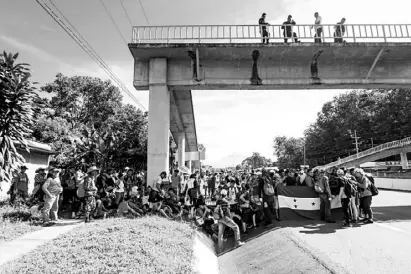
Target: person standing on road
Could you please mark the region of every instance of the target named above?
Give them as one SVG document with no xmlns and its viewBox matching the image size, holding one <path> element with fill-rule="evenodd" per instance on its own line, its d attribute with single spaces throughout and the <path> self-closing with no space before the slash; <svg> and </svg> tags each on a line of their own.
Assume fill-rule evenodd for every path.
<svg viewBox="0 0 411 274">
<path fill-rule="evenodd" d="M 180 192 L 182 181 L 183 180 L 181 175 L 179 175 L 179 170 L 177 169 L 175 169 L 173 175 L 171 177 L 171 187 L 175 192 L 176 193 L 180 193 Z"/>
<path fill-rule="evenodd" d="M 317 11 L 316 13 L 315 11 L 314 17 L 316 18 L 315 21 L 314 26 L 310 27 L 315 29 L 315 43 L 322 43 L 321 36 L 322 38 L 322 30 L 323 32 L 322 25 L 322 18 Z"/>
<path fill-rule="evenodd" d="M 262 176 L 259 183 L 260 191 L 260 197 L 262 197 L 263 206 L 265 221 L 265 226 L 268 227 L 272 225 L 273 225 L 273 214 L 275 211 L 274 199 L 275 193 L 275 184 L 274 182 L 269 176 L 266 169 L 262 169 Z"/>
<path fill-rule="evenodd" d="M 63 191 L 62 187 L 59 180 L 57 180 L 60 169 L 51 169 L 49 172 L 50 176 L 43 185 L 42 189 L 45 195 L 45 201 L 42 213 L 43 213 L 43 225 L 46 226 L 52 225 L 55 223 L 50 221 L 50 213 L 52 221 L 58 221 L 58 210 L 59 196 Z"/>
<path fill-rule="evenodd" d="M 345 220 L 343 227 L 350 227 L 352 226 L 350 222 L 351 222 L 352 218 L 350 210 L 350 207 L 351 193 L 347 193 L 347 191 L 349 184 L 348 180 L 344 177 L 344 172 L 342 169 L 338 169 L 337 172 L 337 176 L 338 183 L 340 187 L 339 197 L 340 197 L 342 207 L 344 212 Z"/>
<path fill-rule="evenodd" d="M 365 172 L 360 168 L 356 168 L 354 171 L 354 176 L 356 177 L 357 181 L 357 185 L 359 190 L 360 196 L 360 204 L 362 207 L 364 212 L 365 218 L 363 222 L 367 224 L 373 223 L 373 213 L 371 208 L 372 198 L 372 194 L 369 188 L 371 184 L 371 183 L 365 175 Z"/>
<path fill-rule="evenodd" d="M 269 43 L 269 32 L 267 31 L 267 27 L 269 24 L 265 22 L 266 18 L 266 13 L 263 13 L 261 18 L 259 20 L 259 25 L 260 33 L 262 37 L 262 43 Z"/>
<path fill-rule="evenodd" d="M 335 221 L 331 220 L 331 200 L 335 197 L 331 195 L 331 191 L 329 185 L 328 177 L 325 175 L 325 171 L 326 170 L 322 169 L 320 171 L 320 175 L 319 179 L 315 184 L 315 191 L 319 194 L 320 200 L 320 208 L 321 220 L 325 221 L 327 223 L 335 223 Z"/>
</svg>

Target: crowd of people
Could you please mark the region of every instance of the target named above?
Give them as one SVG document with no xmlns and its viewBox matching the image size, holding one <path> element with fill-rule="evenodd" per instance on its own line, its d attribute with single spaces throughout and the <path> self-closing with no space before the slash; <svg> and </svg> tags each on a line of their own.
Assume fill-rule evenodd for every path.
<svg viewBox="0 0 411 274">
<path fill-rule="evenodd" d="M 294 30 L 294 26 L 296 26 L 296 22 L 292 19 L 292 15 L 288 15 L 287 20 L 283 24 L 281 28 L 283 31 L 284 42 L 287 43 L 289 39 L 297 43 L 299 42 L 297 33 Z M 315 30 L 314 39 L 314 43 L 322 43 L 322 37 L 323 33 L 322 18 L 317 11 L 314 15 L 315 21 L 311 28 Z M 335 43 L 342 43 L 346 41 L 343 38 L 346 32 L 345 21 L 347 20 L 343 17 L 340 21 L 335 24 L 334 29 L 334 35 L 333 33 Z M 269 23 L 266 22 L 266 13 L 263 13 L 261 17 L 258 22 L 260 28 L 260 32 L 262 39 L 262 43 L 269 43 L 270 34 L 268 30 Z"/>
<path fill-rule="evenodd" d="M 27 167 L 21 166 L 20 172 L 16 174 L 9 192 L 12 204 L 16 199 L 22 199 L 37 210 L 41 210 L 45 227 L 52 225 L 63 215 L 73 218 L 84 218 L 87 223 L 93 219 L 114 216 L 126 216 L 137 217 L 146 214 L 159 214 L 167 218 L 182 219 L 193 221 L 222 246 L 228 235 L 233 234 L 237 246 L 243 244 L 240 239 L 242 234 L 248 234 L 249 230 L 257 227 L 264 221 L 264 227 L 270 227 L 281 220 L 278 196 L 278 186 L 308 186 L 318 193 L 321 202 L 320 211 L 322 220 L 328 223 L 336 222 L 331 218 L 331 200 L 339 196 L 345 214 L 344 227 L 350 227 L 353 222 L 373 223 L 373 216 L 371 207 L 372 197 L 378 192 L 373 183 L 373 179 L 361 169 L 311 169 L 293 170 L 263 169 L 259 171 L 239 171 L 203 172 L 197 171 L 192 174 L 183 173 L 177 169 L 170 175 L 164 170 L 151 184 L 146 181 L 146 174 L 127 168 L 117 170 L 112 168 L 101 170 L 93 165 L 84 171 L 80 169 L 70 168 L 63 170 L 51 167 L 37 169 L 34 181 L 34 189 L 30 196 L 28 192 L 29 179 L 26 173 Z"/>
</svg>

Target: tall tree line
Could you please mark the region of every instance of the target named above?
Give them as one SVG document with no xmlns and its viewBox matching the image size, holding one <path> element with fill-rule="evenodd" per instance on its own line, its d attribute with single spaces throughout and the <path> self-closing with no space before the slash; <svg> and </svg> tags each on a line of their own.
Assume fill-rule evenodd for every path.
<svg viewBox="0 0 411 274">
<path fill-rule="evenodd" d="M 279 163 L 295 165 L 301 161 L 301 151 L 305 145 L 307 163 L 311 166 L 322 165 L 356 153 L 355 136 L 359 137 L 358 142 L 359 152 L 381 144 L 411 136 L 411 96 L 411 91 L 404 89 L 395 89 L 391 90 L 378 89 L 374 90 L 357 90 L 349 91 L 336 97 L 331 101 L 324 104 L 317 116 L 316 121 L 305 130 L 304 137 L 294 142 L 295 148 L 289 138 L 282 139 L 277 136 L 274 142 L 274 153 L 277 157 Z M 286 151 L 281 143 L 293 148 Z"/>
</svg>

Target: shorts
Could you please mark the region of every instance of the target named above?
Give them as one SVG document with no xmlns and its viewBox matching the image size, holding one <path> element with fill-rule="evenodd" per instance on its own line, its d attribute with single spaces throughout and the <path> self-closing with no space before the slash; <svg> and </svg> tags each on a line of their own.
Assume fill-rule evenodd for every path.
<svg viewBox="0 0 411 274">
<path fill-rule="evenodd" d="M 88 213 L 89 213 L 95 210 L 96 208 L 96 201 L 94 196 L 87 196 L 89 197 L 85 197 L 85 201 L 86 203 L 85 208 L 85 212 Z"/>
</svg>

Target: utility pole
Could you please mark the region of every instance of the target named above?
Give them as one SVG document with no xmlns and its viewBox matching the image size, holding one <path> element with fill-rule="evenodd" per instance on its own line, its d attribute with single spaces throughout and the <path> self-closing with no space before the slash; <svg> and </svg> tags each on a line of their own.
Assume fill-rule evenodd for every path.
<svg viewBox="0 0 411 274">
<path fill-rule="evenodd" d="M 306 146 L 305 141 L 304 139 L 303 153 L 304 157 L 303 160 L 304 158 L 303 163 L 304 161 L 304 167 L 306 164 Z"/>
<path fill-rule="evenodd" d="M 358 138 L 359 139 L 362 137 L 358 137 L 355 129 L 354 132 L 354 137 L 351 133 L 350 131 L 351 137 L 351 138 L 355 140 L 356 149 L 356 153 L 358 156 L 359 150 L 358 145 L 362 143 L 363 142 L 358 142 Z"/>
<path fill-rule="evenodd" d="M 373 138 L 371 138 L 371 142 L 372 148 L 374 144 L 373 143 Z"/>
</svg>

